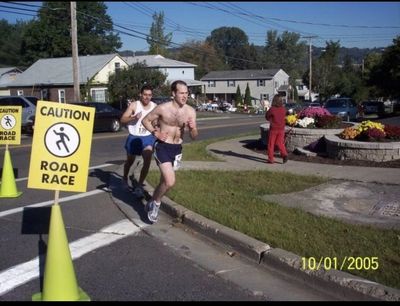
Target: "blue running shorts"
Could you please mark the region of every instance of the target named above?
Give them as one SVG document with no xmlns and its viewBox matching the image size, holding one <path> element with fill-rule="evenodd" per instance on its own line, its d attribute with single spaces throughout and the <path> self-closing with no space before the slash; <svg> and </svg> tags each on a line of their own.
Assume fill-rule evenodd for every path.
<svg viewBox="0 0 400 306">
<path fill-rule="evenodd" d="M 154 144 L 154 156 L 157 162 L 157 163 L 161 163 L 170 162 L 173 164 L 176 159 L 176 157 L 182 153 L 182 145 L 180 144 L 171 144 L 160 141 L 157 140 Z"/>
<path fill-rule="evenodd" d="M 142 155 L 142 153 L 145 147 L 149 146 L 153 146 L 156 139 L 156 137 L 152 135 L 144 136 L 140 136 L 128 135 L 127 139 L 126 140 L 125 147 L 127 154 L 132 155 Z"/>
</svg>

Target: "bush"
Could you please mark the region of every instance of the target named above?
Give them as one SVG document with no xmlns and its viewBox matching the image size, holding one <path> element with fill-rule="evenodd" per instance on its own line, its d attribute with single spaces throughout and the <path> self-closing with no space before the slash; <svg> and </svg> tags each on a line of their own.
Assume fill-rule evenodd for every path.
<svg viewBox="0 0 400 306">
<path fill-rule="evenodd" d="M 396 126 L 388 125 L 384 125 L 378 122 L 373 122 L 368 120 L 363 122 L 355 128 L 353 127 L 345 128 L 339 135 L 340 138 L 349 140 L 368 141 L 396 141 L 400 140 L 400 127 Z"/>
<path fill-rule="evenodd" d="M 333 129 L 334 128 L 340 128 L 340 127 L 342 123 L 342 118 L 332 115 L 324 115 L 320 116 L 316 116 L 315 119 L 315 126 L 319 128 Z"/>
<path fill-rule="evenodd" d="M 326 109 L 322 107 L 307 107 L 299 112 L 298 117 L 301 118 L 307 117 L 314 118 L 318 116 L 331 115 L 329 111 Z"/>
<path fill-rule="evenodd" d="M 386 138 L 393 140 L 400 140 L 400 127 L 391 125 L 385 125 L 384 127 L 384 131 L 386 134 Z"/>
</svg>

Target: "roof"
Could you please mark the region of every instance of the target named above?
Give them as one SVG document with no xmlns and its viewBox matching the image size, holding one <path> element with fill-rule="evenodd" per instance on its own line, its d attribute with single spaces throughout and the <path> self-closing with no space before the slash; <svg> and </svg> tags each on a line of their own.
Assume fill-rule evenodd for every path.
<svg viewBox="0 0 400 306">
<path fill-rule="evenodd" d="M 21 74 L 18 75 L 15 81 L 8 84 L 10 87 L 19 86 L 31 86 L 37 84 L 53 85 L 64 84 L 73 84 L 73 70 L 72 57 L 64 57 L 58 58 L 40 59 Z M 97 73 L 110 61 L 115 57 L 120 55 L 116 54 L 79 56 L 79 72 L 80 74 L 79 79 L 81 84 L 86 83 L 88 79 L 90 79 Z"/>
<path fill-rule="evenodd" d="M 282 69 L 267 69 L 263 70 L 240 70 L 218 71 L 212 71 L 207 74 L 201 78 L 202 81 L 211 80 L 238 80 L 261 79 L 271 79 Z"/>
<path fill-rule="evenodd" d="M 144 55 L 142 56 L 133 56 L 123 57 L 124 60 L 130 65 L 132 65 L 139 62 L 142 63 L 146 62 L 145 63 L 148 67 L 159 68 L 164 68 L 185 67 L 196 67 L 197 65 L 185 62 L 175 60 L 166 58 L 161 55 Z"/>
<path fill-rule="evenodd" d="M 22 72 L 21 70 L 16 67 L 3 67 L 5 68 L 0 68 L 0 76 L 2 76 L 4 74 L 11 72 Z"/>
</svg>

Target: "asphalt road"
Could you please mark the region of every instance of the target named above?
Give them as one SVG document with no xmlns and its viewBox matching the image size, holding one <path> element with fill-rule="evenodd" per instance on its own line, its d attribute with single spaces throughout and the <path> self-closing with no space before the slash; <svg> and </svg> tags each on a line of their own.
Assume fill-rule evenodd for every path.
<svg viewBox="0 0 400 306">
<path fill-rule="evenodd" d="M 128 194 L 118 199 L 130 205 L 137 215 L 137 222 L 132 223 L 114 202 L 110 194 L 110 181 L 120 181 L 120 170 L 125 158 L 124 146 L 126 131 L 116 133 L 97 133 L 93 135 L 87 191 L 82 193 L 60 192 L 59 200 L 78 285 L 95 301 L 194 301 L 327 300 L 335 300 L 330 293 L 321 293 L 306 284 L 295 281 L 291 277 L 273 269 L 262 268 L 238 254 L 232 254 L 227 247 L 217 244 L 177 223 L 166 214 L 161 214 L 159 224 L 149 225 L 143 216 L 143 205 Z M 24 137 L 21 145 L 9 147 L 13 165 L 17 170 L 16 182 L 18 190 L 23 192 L 19 198 L 0 198 L 0 301 L 29 301 L 34 293 L 42 292 L 45 258 L 47 253 L 50 213 L 55 197 L 54 191 L 38 189 L 28 189 L 27 184 L 32 138 Z M 199 118 L 198 124 L 200 133 L 199 140 L 248 132 L 258 133 L 260 124 L 265 122 L 263 115 L 227 115 L 222 119 L 210 114 L 211 118 Z M 68 251 L 64 248 L 60 248 L 56 256 Z M 4 157 L 4 148 L 0 148 L 0 159 Z M 53 268 L 52 274 L 59 274 L 59 268 Z"/>
</svg>

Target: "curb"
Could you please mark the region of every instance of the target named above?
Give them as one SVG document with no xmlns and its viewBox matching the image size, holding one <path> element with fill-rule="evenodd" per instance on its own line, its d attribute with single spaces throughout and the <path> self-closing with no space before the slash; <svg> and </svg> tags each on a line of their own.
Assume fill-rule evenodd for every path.
<svg viewBox="0 0 400 306">
<path fill-rule="evenodd" d="M 277 248 L 272 248 L 267 244 L 215 222 L 187 209 L 168 198 L 164 195 L 160 209 L 171 216 L 179 219 L 181 223 L 220 243 L 227 245 L 237 252 L 258 263 L 285 273 L 307 284 L 317 288 L 322 291 L 332 294 L 333 289 L 336 295 L 342 298 L 344 297 L 357 300 L 371 300 L 400 301 L 400 290 L 382 285 L 342 271 L 331 269 L 326 271 L 321 264 L 321 270 L 305 270 L 301 269 L 301 263 L 302 257 L 290 252 Z M 153 192 L 149 186 L 146 181 L 146 191 Z"/>
</svg>

